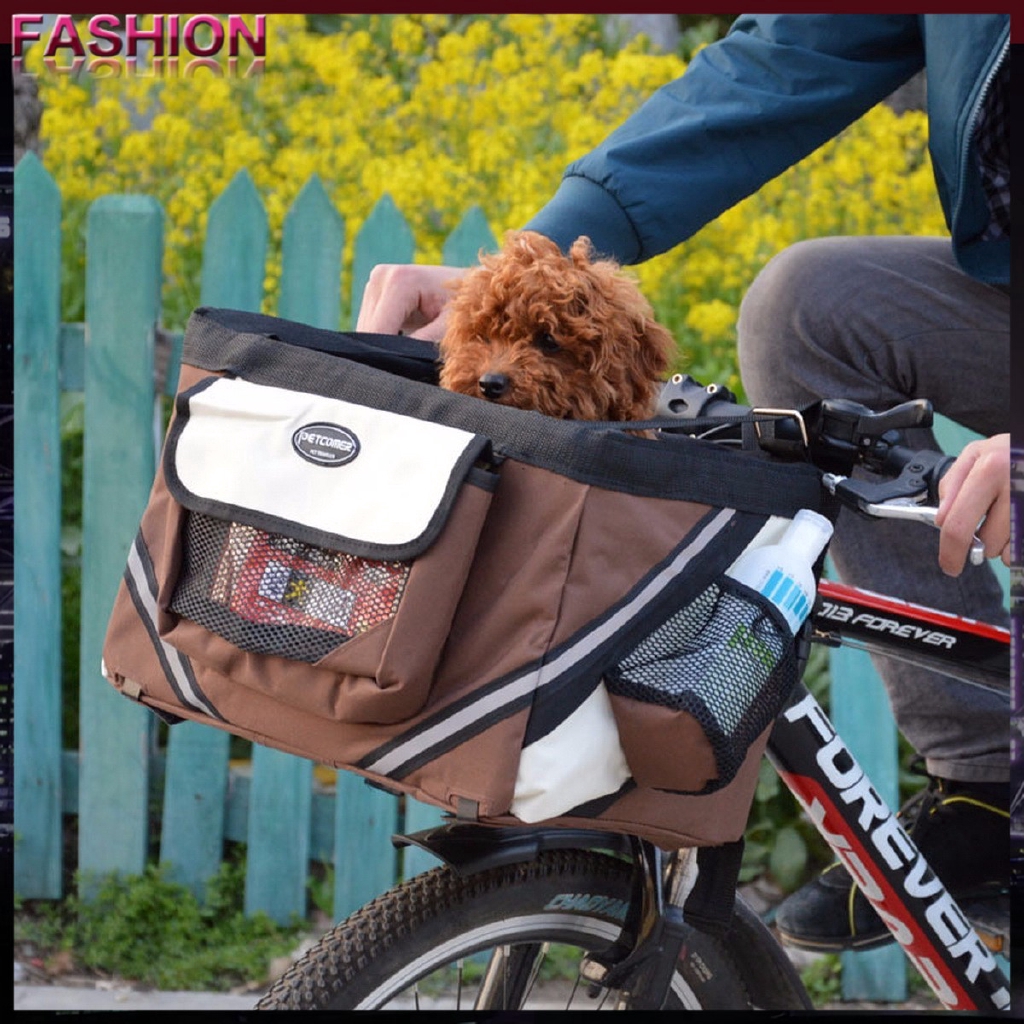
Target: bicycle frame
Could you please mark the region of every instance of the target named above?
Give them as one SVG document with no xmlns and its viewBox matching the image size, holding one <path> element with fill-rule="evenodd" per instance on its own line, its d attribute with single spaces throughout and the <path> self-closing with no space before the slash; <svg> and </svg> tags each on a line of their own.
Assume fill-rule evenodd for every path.
<svg viewBox="0 0 1024 1024">
<path fill-rule="evenodd" d="M 948 1010 L 1010 1010 L 1010 987 L 995 958 L 925 860 L 811 694 L 801 685 L 775 724 L 766 754 L 784 781 L 942 1003 Z M 823 579 L 813 622 L 820 638 L 899 658 L 975 683 L 1009 689 L 1010 631 Z"/>
<path fill-rule="evenodd" d="M 926 669 L 990 688 L 1008 691 L 1010 675 L 1010 632 L 1006 629 L 825 579 L 821 579 L 818 592 L 819 600 L 812 615 L 812 623 L 819 639 L 865 650 L 912 663 Z"/>
<path fill-rule="evenodd" d="M 802 686 L 775 724 L 767 749 L 768 758 L 838 858 L 843 863 L 945 1008 L 953 1010 L 1010 1010 L 1010 986 L 997 961 L 933 871 L 842 740 L 814 697 Z"/>
</svg>

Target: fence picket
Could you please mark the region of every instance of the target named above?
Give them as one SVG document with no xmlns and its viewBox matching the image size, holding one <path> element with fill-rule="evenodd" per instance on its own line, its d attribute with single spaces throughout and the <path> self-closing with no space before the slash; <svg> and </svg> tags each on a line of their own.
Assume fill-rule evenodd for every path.
<svg viewBox="0 0 1024 1024">
<path fill-rule="evenodd" d="M 312 762 L 265 746 L 254 746 L 252 783 L 249 808 L 245 911 L 248 915 L 261 910 L 280 923 L 285 923 L 294 915 L 304 919 L 306 911 L 306 888 L 309 869 L 310 826 L 312 799 Z"/>
<path fill-rule="evenodd" d="M 15 507 L 15 570 L 14 615 L 19 627 L 14 652 L 14 726 L 18 740 L 14 748 L 15 825 L 16 836 L 15 887 L 23 897 L 58 898 L 61 894 L 62 845 L 61 790 L 62 722 L 61 665 L 61 573 L 60 304 L 61 196 L 55 182 L 32 152 L 19 163 L 15 173 L 15 248 L 19 264 L 14 281 L 14 413 L 17 426 L 14 437 Z"/>
<path fill-rule="evenodd" d="M 198 723 L 182 722 L 169 729 L 164 780 L 159 860 L 168 866 L 168 878 L 187 886 L 201 900 L 204 896 L 206 884 L 219 870 L 224 854 L 224 823 L 228 784 L 229 734 Z"/>
<path fill-rule="evenodd" d="M 312 790 L 312 762 L 258 746 L 253 748 L 253 776 L 248 827 L 246 911 L 263 910 L 280 923 L 295 915 L 306 915 L 306 884 L 311 836 Z M 307 182 L 286 218 L 282 248 L 282 273 L 279 315 L 336 329 L 340 315 L 339 288 L 343 234 L 340 219 L 317 178 Z"/>
<path fill-rule="evenodd" d="M 84 468 L 80 702 L 81 765 L 79 803 L 79 868 L 83 875 L 112 872 L 141 873 L 145 865 L 148 841 L 148 791 L 152 714 L 118 695 L 100 675 L 102 643 L 112 604 L 153 478 L 153 352 L 155 327 L 159 319 L 163 213 L 153 198 L 138 196 L 104 196 L 89 208 L 87 244 Z"/>
<path fill-rule="evenodd" d="M 221 195 L 211 205 L 208 218 L 206 244 L 218 257 L 213 260 L 203 259 L 201 278 L 201 296 L 212 305 L 219 304 L 221 298 L 229 298 L 235 308 L 253 311 L 259 310 L 262 303 L 268 231 L 267 219 L 263 204 L 248 171 L 244 170 L 238 172 Z"/>
<path fill-rule="evenodd" d="M 252 782 L 247 829 L 247 846 L 245 912 L 264 911 L 275 920 L 285 921 L 293 914 L 304 915 L 310 806 L 310 764 L 259 745 L 252 746 Z M 240 171 L 211 208 L 207 241 L 214 259 L 203 258 L 203 296 L 212 304 L 253 311 L 261 308 L 268 235 L 266 211 L 248 172 Z"/>
<path fill-rule="evenodd" d="M 368 786 L 360 778 L 349 772 L 338 772 L 335 793 L 334 916 L 339 921 L 393 885 L 397 876 L 397 855 L 387 855 L 391 848 L 390 838 L 398 829 L 398 799 L 392 795 Z"/>
<path fill-rule="evenodd" d="M 345 233 L 343 221 L 331 202 L 319 177 L 314 175 L 303 187 L 285 218 L 282 237 L 282 276 L 278 309 L 278 316 L 337 331 L 341 321 L 340 282 Z"/>
<path fill-rule="evenodd" d="M 356 238 L 352 272 L 350 325 L 354 329 L 357 323 L 364 289 L 372 269 L 375 265 L 383 263 L 412 263 L 414 255 L 414 240 L 406 221 L 395 205 L 389 194 L 385 193 L 375 206 L 361 227 Z"/>
<path fill-rule="evenodd" d="M 475 204 L 468 209 L 460 222 L 445 241 L 442 251 L 442 261 L 444 265 L 461 267 L 474 265 L 478 260 L 480 251 L 495 252 L 499 247 L 481 208 Z"/>
</svg>

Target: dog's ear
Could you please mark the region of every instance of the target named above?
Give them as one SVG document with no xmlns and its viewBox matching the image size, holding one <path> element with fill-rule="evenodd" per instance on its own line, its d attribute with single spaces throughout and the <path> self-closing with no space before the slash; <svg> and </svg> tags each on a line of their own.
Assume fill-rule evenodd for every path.
<svg viewBox="0 0 1024 1024">
<path fill-rule="evenodd" d="M 662 379 L 677 353 L 677 344 L 671 333 L 662 325 L 652 318 L 648 318 L 645 323 L 643 332 L 638 349 L 638 354 L 644 373 L 652 380 Z"/>
<path fill-rule="evenodd" d="M 617 321 L 625 314 L 629 327 L 618 336 L 629 340 L 630 356 L 639 375 L 649 380 L 660 380 L 677 354 L 677 346 L 674 337 L 656 318 L 650 303 L 643 294 L 635 277 L 612 260 L 599 260 L 591 264 L 588 273 L 580 276 L 592 287 L 586 304 L 590 315 L 606 319 L 609 323 Z"/>
</svg>

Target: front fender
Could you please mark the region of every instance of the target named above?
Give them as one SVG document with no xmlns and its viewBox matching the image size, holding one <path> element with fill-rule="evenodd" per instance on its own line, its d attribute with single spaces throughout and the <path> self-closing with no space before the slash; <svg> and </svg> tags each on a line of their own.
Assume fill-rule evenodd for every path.
<svg viewBox="0 0 1024 1024">
<path fill-rule="evenodd" d="M 517 826 L 493 826 L 465 821 L 450 821 L 436 827 L 413 833 L 392 836 L 392 842 L 396 847 L 415 846 L 436 856 L 462 877 L 502 865 L 532 861 L 543 851 L 555 849 L 599 849 L 626 856 L 636 856 L 640 840 L 620 834 L 573 828 L 544 828 Z"/>
</svg>

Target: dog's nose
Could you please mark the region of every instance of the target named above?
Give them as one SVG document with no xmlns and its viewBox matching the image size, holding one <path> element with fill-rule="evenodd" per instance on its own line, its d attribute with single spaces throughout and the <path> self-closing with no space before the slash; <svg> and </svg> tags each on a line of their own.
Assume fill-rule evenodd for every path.
<svg viewBox="0 0 1024 1024">
<path fill-rule="evenodd" d="M 509 389 L 510 381 L 506 375 L 498 373 L 486 373 L 480 377 L 478 382 L 481 393 L 484 398 L 494 401 L 505 395 Z"/>
</svg>

